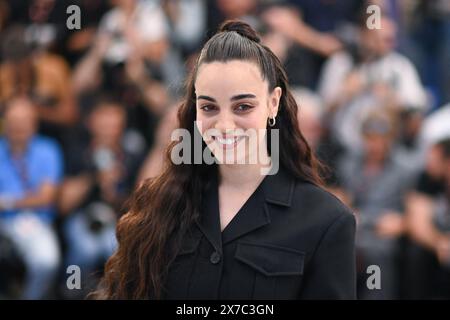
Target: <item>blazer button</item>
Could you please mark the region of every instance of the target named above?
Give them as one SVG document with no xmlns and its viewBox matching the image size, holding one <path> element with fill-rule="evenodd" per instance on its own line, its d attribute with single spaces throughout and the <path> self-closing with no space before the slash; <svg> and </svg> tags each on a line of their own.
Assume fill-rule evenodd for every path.
<svg viewBox="0 0 450 320">
<path fill-rule="evenodd" d="M 216 264 L 220 262 L 221 258 L 220 254 L 218 254 L 220 253 L 216 251 L 212 253 L 210 257 L 210 261 L 212 264 Z"/>
</svg>

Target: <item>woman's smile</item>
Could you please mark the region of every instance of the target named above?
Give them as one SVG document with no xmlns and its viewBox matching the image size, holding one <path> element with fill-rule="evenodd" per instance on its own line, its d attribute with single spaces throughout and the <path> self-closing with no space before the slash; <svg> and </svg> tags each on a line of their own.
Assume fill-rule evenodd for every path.
<svg viewBox="0 0 450 320">
<path fill-rule="evenodd" d="M 245 136 L 236 136 L 232 137 L 228 136 L 213 136 L 212 139 L 223 149 L 231 149 L 237 146 L 238 143 L 242 140 L 243 140 Z"/>
</svg>

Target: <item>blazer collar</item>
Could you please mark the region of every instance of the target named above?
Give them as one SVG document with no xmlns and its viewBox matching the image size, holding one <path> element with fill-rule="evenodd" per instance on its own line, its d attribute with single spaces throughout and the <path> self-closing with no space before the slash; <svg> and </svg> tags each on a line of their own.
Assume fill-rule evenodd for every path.
<svg viewBox="0 0 450 320">
<path fill-rule="evenodd" d="M 270 206 L 267 204 L 273 204 L 287 207 L 291 206 L 292 198 L 295 185 L 295 179 L 290 176 L 288 172 L 280 167 L 278 173 L 274 175 L 266 176 L 261 183 L 222 232 L 221 233 L 220 227 L 219 199 L 218 192 L 218 181 L 217 176 L 211 177 L 210 186 L 204 190 L 200 218 L 197 224 L 202 232 L 218 252 L 222 252 L 222 245 L 232 241 L 250 232 L 269 224 L 271 220 L 270 215 Z"/>
<path fill-rule="evenodd" d="M 289 207 L 291 206 L 294 191 L 295 183 L 295 178 L 289 174 L 289 173 L 284 167 L 280 166 L 279 171 L 274 175 L 266 176 L 263 182 L 263 187 L 264 191 L 265 199 L 268 203 Z"/>
</svg>

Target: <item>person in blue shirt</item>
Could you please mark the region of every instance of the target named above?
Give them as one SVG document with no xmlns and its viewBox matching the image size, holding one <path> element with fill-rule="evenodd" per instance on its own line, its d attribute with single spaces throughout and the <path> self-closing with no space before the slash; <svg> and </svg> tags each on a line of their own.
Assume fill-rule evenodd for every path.
<svg viewBox="0 0 450 320">
<path fill-rule="evenodd" d="M 38 123 L 37 111 L 31 101 L 24 97 L 17 97 L 8 102 L 3 111 L 3 122 L 4 134 L 0 139 L 0 232 L 10 237 L 21 253 L 27 269 L 27 274 L 23 292 L 23 299 L 43 299 L 58 269 L 60 258 L 59 246 L 52 225 L 55 214 L 53 206 L 56 198 L 59 183 L 63 173 L 62 154 L 57 143 L 50 139 L 36 134 Z"/>
</svg>

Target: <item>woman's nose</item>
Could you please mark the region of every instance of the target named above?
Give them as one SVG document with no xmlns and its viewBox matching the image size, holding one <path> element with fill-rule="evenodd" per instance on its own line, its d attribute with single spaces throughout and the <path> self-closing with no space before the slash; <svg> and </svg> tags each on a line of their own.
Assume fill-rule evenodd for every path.
<svg viewBox="0 0 450 320">
<path fill-rule="evenodd" d="M 232 115 L 227 112 L 221 112 L 223 113 L 219 114 L 215 123 L 214 128 L 221 131 L 221 132 L 225 132 L 230 130 L 234 130 L 236 127 L 236 125 Z"/>
</svg>

